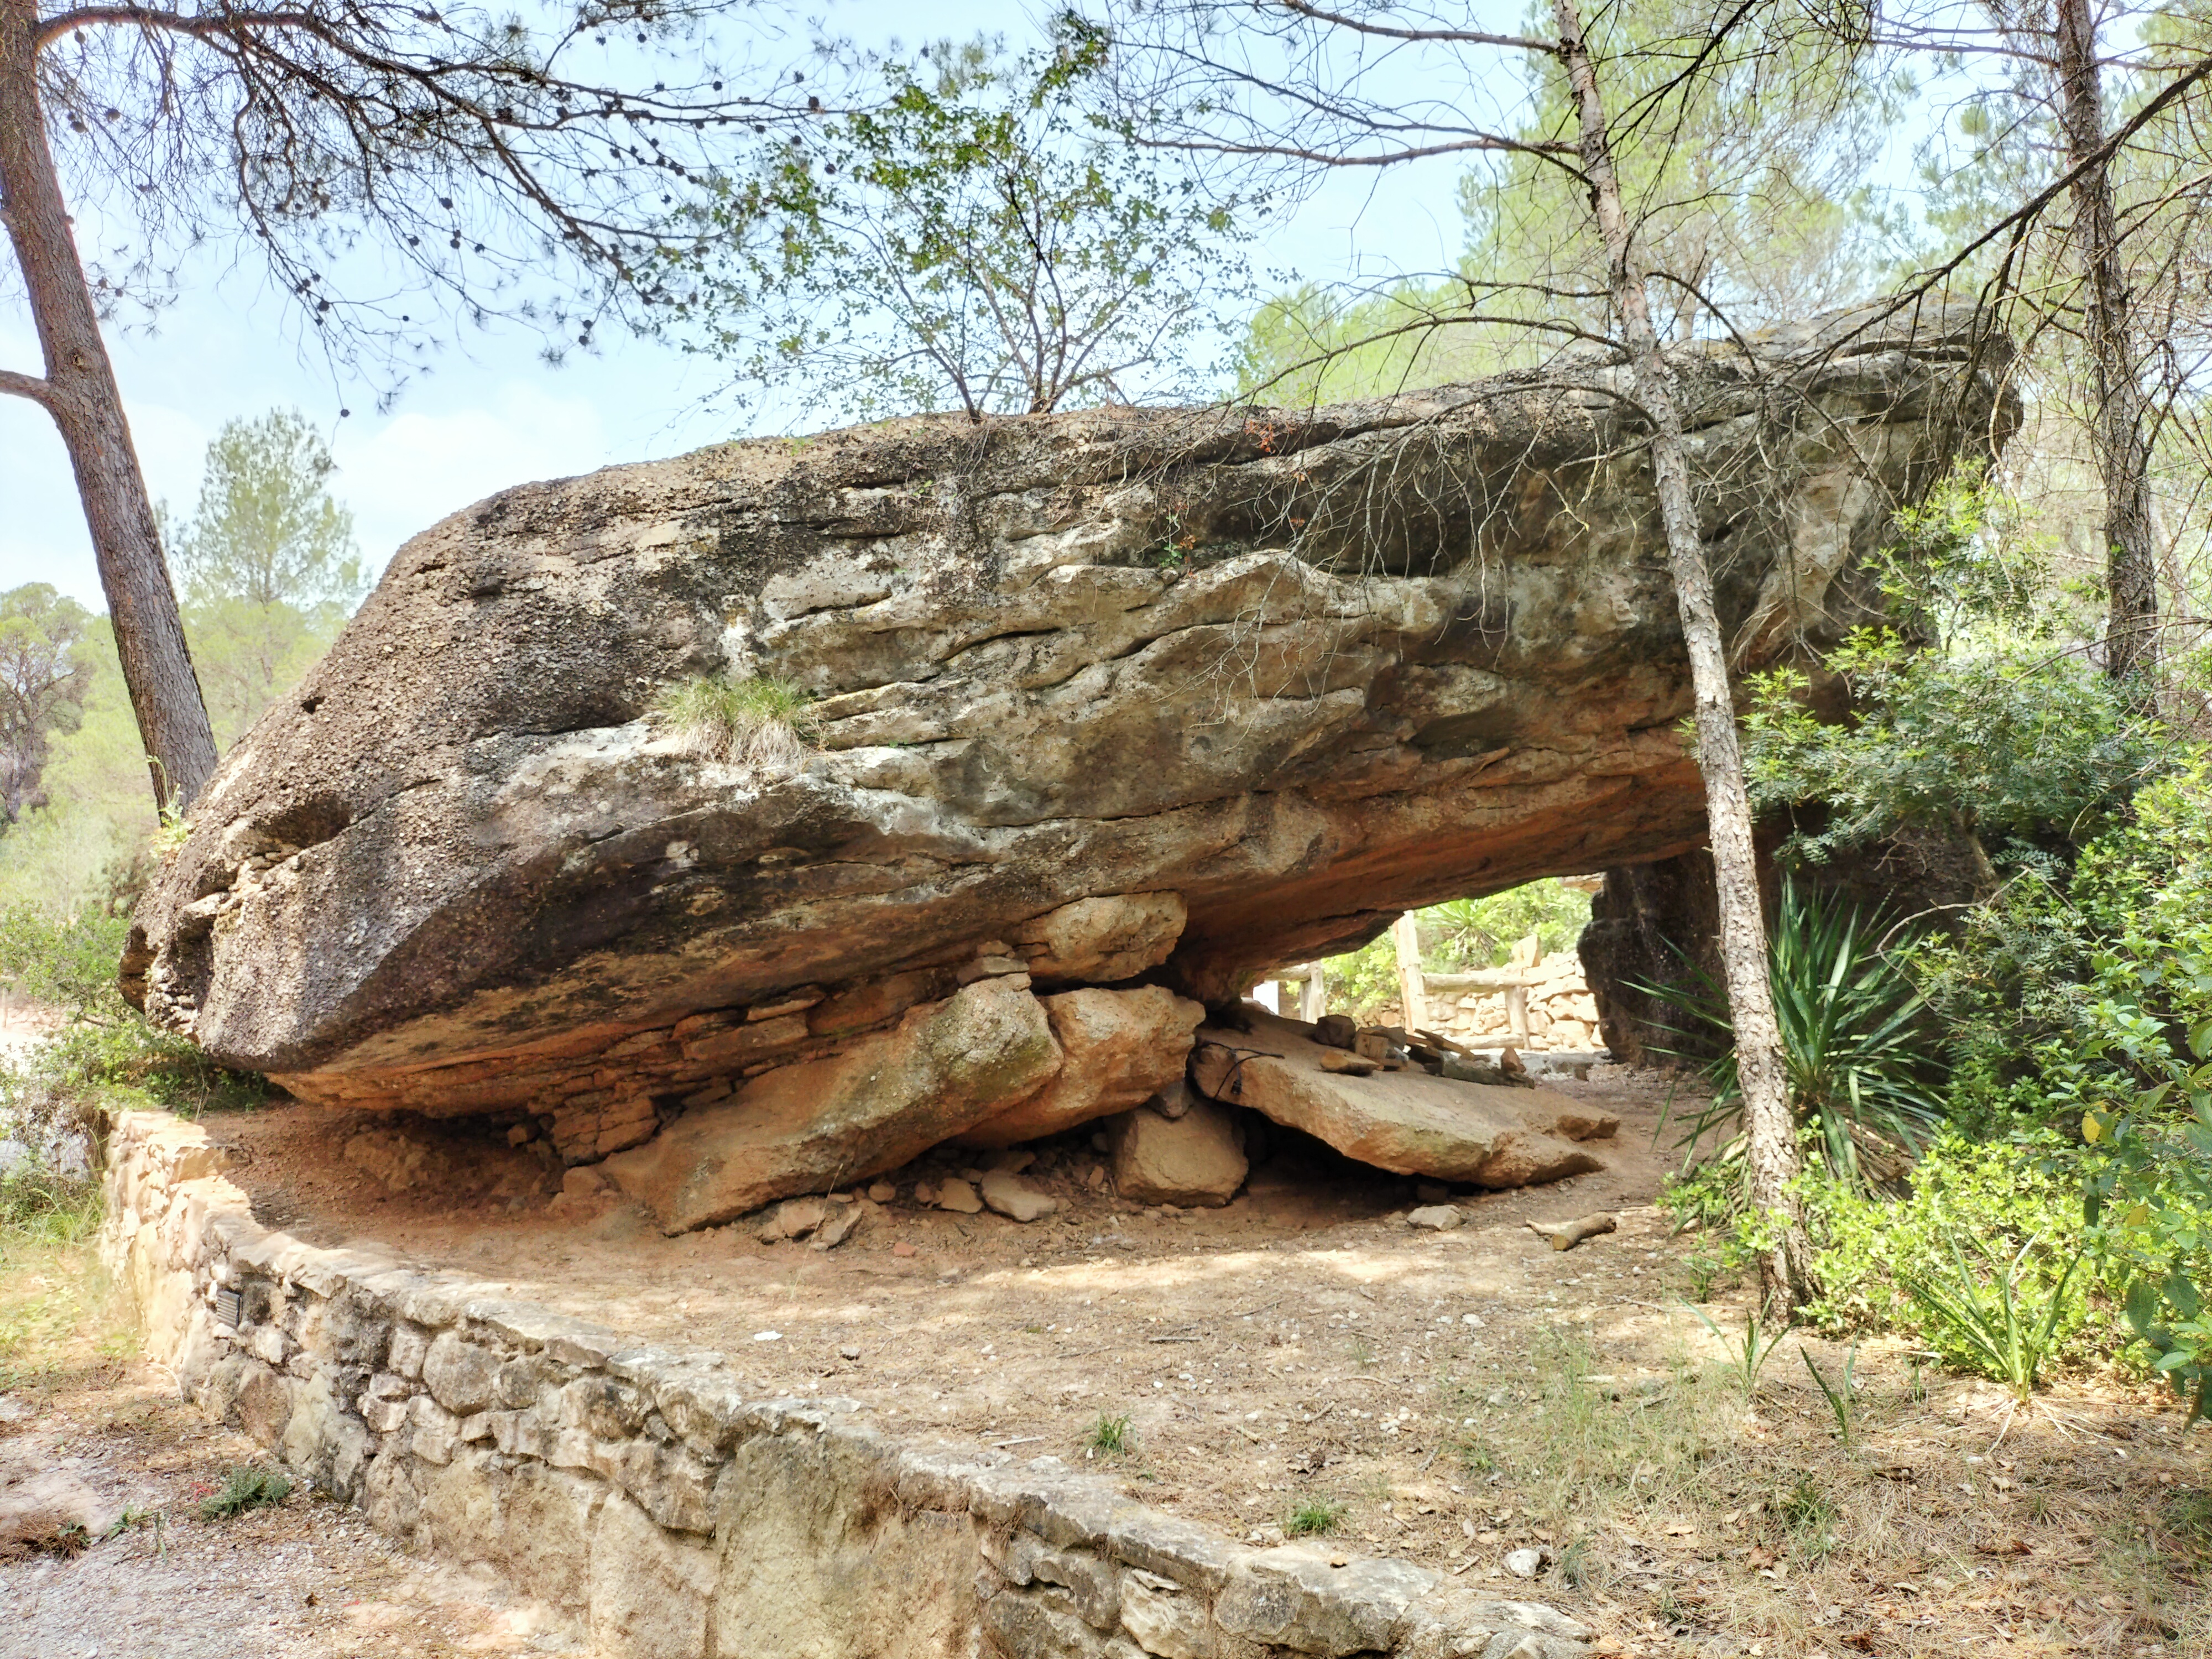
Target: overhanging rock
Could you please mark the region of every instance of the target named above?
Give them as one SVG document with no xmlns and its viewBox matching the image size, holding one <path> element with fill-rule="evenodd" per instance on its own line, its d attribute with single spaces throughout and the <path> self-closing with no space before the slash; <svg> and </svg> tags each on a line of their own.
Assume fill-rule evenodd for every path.
<svg viewBox="0 0 2212 1659">
<path fill-rule="evenodd" d="M 1616 370 L 1588 364 L 1309 412 L 1112 410 L 988 423 L 922 418 L 797 441 L 758 441 L 505 492 L 411 540 L 321 665 L 227 757 L 137 915 L 124 975 L 153 1019 L 315 1103 L 537 1115 L 574 1162 L 618 1151 L 790 1064 L 831 1065 L 986 976 L 1021 997 L 1151 982 L 1218 1005 L 1262 969 L 1358 945 L 1410 905 L 1675 854 L 1702 836 L 1702 790 L 1676 733 L 1690 690 L 1638 424 Z M 1967 325 L 1954 317 L 1910 329 L 1852 318 L 1676 359 L 1725 619 L 1747 669 L 1864 620 L 1872 592 L 1854 562 L 1884 535 L 1893 508 L 2010 417 Z M 653 709 L 668 689 L 701 674 L 774 677 L 805 690 L 815 738 L 797 769 L 773 776 L 698 757 Z"/>
</svg>

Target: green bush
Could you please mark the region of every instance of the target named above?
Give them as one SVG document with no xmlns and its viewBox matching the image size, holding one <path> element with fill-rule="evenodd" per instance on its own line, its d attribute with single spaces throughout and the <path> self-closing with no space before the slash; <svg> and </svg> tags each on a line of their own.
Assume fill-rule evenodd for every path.
<svg viewBox="0 0 2212 1659">
<path fill-rule="evenodd" d="M 20 1109 L 48 1096 L 66 1103 L 118 1090 L 134 1091 L 144 1103 L 191 1115 L 211 1107 L 251 1105 L 264 1097 L 266 1087 L 258 1077 L 222 1068 L 186 1038 L 155 1028 L 123 999 L 118 985 L 118 967 L 128 927 L 127 918 L 100 904 L 57 915 L 35 904 L 20 903 L 0 912 L 0 974 L 19 994 L 61 1008 L 68 1018 L 60 1031 L 33 1049 L 22 1067 L 0 1076 L 0 1099 Z"/>
<path fill-rule="evenodd" d="M 1929 1147 L 1913 1170 L 1911 1196 L 1896 1201 L 1837 1185 L 1807 1189 L 1817 1246 L 1814 1272 L 1824 1293 L 1804 1311 L 1811 1321 L 1832 1331 L 1889 1329 L 1915 1335 L 1956 1368 L 1984 1375 L 1988 1364 L 1968 1334 L 1937 1314 L 1910 1289 L 1911 1283 L 1942 1285 L 1959 1276 L 1954 1251 L 1989 1258 L 2002 1267 L 2026 1250 L 2010 1281 L 2021 1307 L 2057 1304 L 2049 1347 L 2053 1356 L 2077 1364 L 2104 1359 L 2121 1344 L 2114 1312 L 2093 1273 L 2071 1268 L 2083 1245 L 2082 1164 L 2079 1150 L 2045 1129 L 2009 1141 L 1978 1143 L 1950 1131 Z"/>
</svg>

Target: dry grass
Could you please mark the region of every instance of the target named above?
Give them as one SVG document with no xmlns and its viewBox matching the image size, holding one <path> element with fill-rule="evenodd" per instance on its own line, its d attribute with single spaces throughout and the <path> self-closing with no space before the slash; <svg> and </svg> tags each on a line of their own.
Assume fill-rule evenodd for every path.
<svg viewBox="0 0 2212 1659">
<path fill-rule="evenodd" d="M 654 708 L 690 752 L 698 757 L 732 764 L 764 779 L 787 775 L 803 763 L 812 735 L 807 696 L 798 686 L 779 678 L 755 677 L 739 680 L 720 676 L 703 676 L 690 679 L 665 693 Z"/>
<path fill-rule="evenodd" d="M 1480 1376 L 1458 1383 L 1460 1401 L 1475 1419 L 1460 1449 L 1464 1468 L 1493 1487 L 1492 1543 L 1548 1545 L 1576 1608 L 1607 1631 L 1608 1650 L 1626 1655 L 1817 1654 L 2185 1656 L 2212 1651 L 2212 1506 L 2201 1431 L 2191 1446 L 2178 1437 L 2179 1415 L 2112 1393 L 2082 1389 L 2025 1415 L 1995 1386 L 1924 1376 L 1902 1346 L 1868 1353 L 1857 1367 L 1851 1444 L 1810 1378 L 1769 1374 L 1746 1410 L 1740 1384 L 1705 1334 L 1630 1377 L 1616 1349 L 1596 1376 L 1587 1340 L 1537 1332 L 1521 1387 L 1503 1391 Z M 1843 1355 L 1808 1339 L 1805 1345 L 1832 1380 L 1841 1375 Z"/>
</svg>

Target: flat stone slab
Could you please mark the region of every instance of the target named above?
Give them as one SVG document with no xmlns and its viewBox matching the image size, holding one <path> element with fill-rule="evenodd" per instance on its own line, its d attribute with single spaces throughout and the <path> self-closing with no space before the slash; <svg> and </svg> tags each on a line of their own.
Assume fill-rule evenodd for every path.
<svg viewBox="0 0 2212 1659">
<path fill-rule="evenodd" d="M 1605 1164 L 1581 1142 L 1611 1136 L 1619 1120 L 1594 1113 L 1568 1096 L 1550 1090 L 1492 1087 L 1432 1077 L 1417 1068 L 1357 1076 L 1324 1070 L 1324 1056 L 1335 1052 L 1314 1040 L 1312 1027 L 1247 1004 L 1248 1031 L 1200 1028 L 1192 1067 L 1195 1086 L 1216 1100 L 1255 1109 L 1273 1121 L 1312 1135 L 1346 1156 L 1390 1171 L 1498 1189 L 1539 1184 L 1602 1170 Z"/>
</svg>

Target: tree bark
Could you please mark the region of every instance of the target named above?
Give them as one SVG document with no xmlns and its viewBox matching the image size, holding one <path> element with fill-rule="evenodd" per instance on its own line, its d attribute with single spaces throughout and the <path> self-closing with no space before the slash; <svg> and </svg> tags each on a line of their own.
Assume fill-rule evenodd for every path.
<svg viewBox="0 0 2212 1659">
<path fill-rule="evenodd" d="M 1750 1201 L 1756 1211 L 1779 1222 L 1778 1239 L 1761 1260 L 1762 1297 L 1771 1310 L 1787 1313 L 1811 1291 L 1810 1251 L 1791 1182 L 1800 1170 L 1780 1038 L 1769 983 L 1767 945 L 1756 870 L 1750 812 L 1723 640 L 1692 495 L 1673 379 L 1652 322 L 1644 279 L 1635 257 L 1612 155 L 1606 112 L 1574 0 L 1553 0 L 1561 58 L 1579 115 L 1578 149 L 1608 260 L 1610 291 L 1628 351 L 1635 395 L 1651 421 L 1650 452 L 1672 576 L 1692 670 L 1695 718 L 1717 890 L 1721 951 L 1737 1058 Z"/>
<path fill-rule="evenodd" d="M 37 81 L 35 0 L 0 0 L 0 208 L 27 291 L 46 366 L 42 381 L 12 376 L 4 388 L 31 397 L 49 410 L 69 453 L 105 592 L 125 684 L 146 750 L 156 804 L 182 811 L 213 773 L 216 752 L 149 499 L 47 141 Z"/>
<path fill-rule="evenodd" d="M 2109 163 L 2097 155 L 2106 140 L 2095 21 L 2088 0 L 2057 0 L 2054 27 L 2069 166 L 2080 169 L 2069 188 L 2086 297 L 2083 331 L 2092 373 L 2091 446 L 2104 490 L 2108 599 L 2106 672 L 2118 680 L 2155 672 L 2159 660 L 2156 542 L 2153 521 L 2144 405 L 2135 354 L 2130 295 L 2121 252 Z"/>
</svg>

